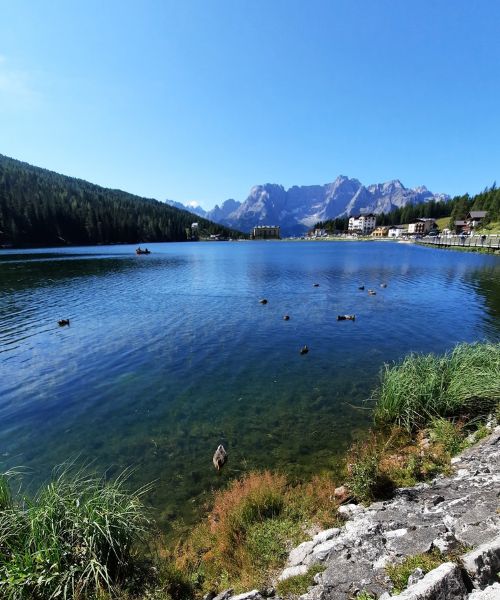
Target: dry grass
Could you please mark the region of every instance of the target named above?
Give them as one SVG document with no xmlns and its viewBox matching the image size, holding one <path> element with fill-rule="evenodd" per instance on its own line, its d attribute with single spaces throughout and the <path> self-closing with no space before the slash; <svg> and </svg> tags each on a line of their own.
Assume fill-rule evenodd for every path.
<svg viewBox="0 0 500 600">
<path fill-rule="evenodd" d="M 283 566 L 290 549 L 308 537 L 306 532 L 313 527 L 320 528 L 338 523 L 337 512 L 338 502 L 334 496 L 335 483 L 326 475 L 318 476 L 310 482 L 292 486 L 283 475 L 267 471 L 251 473 L 231 483 L 227 489 L 215 493 L 212 507 L 206 519 L 193 529 L 187 539 L 177 548 L 177 566 L 196 582 L 201 590 L 219 589 L 229 586 L 241 590 L 268 583 L 277 570 Z"/>
</svg>

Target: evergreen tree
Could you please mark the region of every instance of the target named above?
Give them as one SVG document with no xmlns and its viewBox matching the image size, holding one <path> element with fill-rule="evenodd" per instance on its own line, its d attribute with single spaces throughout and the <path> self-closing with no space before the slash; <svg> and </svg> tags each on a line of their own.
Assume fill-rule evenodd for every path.
<svg viewBox="0 0 500 600">
<path fill-rule="evenodd" d="M 0 244 L 10 243 L 16 246 L 46 246 L 149 242 L 170 241 L 186 241 L 186 229 L 195 221 L 199 223 L 200 235 L 220 234 L 226 237 L 245 237 L 243 234 L 155 200 L 142 198 L 122 191 L 103 188 L 85 181 L 65 176 L 0 155 Z"/>
</svg>

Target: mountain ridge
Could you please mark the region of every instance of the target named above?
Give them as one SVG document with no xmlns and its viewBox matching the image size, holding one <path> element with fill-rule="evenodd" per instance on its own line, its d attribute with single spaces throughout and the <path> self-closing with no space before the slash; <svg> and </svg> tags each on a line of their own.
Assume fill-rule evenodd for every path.
<svg viewBox="0 0 500 600">
<path fill-rule="evenodd" d="M 358 179 L 340 175 L 332 182 L 324 184 L 301 186 L 295 185 L 286 190 L 282 184 L 268 183 L 253 186 L 247 198 L 241 202 L 233 199 L 229 199 L 207 211 L 199 207 L 187 207 L 178 202 L 174 204 L 198 215 L 229 227 L 248 232 L 256 225 L 280 225 L 283 235 L 291 235 L 302 234 L 318 222 L 363 213 L 381 214 L 412 204 L 417 204 L 434 200 L 449 200 L 450 196 L 441 193 L 435 194 L 423 185 L 412 188 L 406 188 L 399 179 L 364 186 Z"/>
</svg>

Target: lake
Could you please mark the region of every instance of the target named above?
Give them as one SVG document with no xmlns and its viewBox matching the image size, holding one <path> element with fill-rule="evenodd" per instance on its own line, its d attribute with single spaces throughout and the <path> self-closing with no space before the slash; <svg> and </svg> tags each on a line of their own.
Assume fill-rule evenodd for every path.
<svg viewBox="0 0 500 600">
<path fill-rule="evenodd" d="M 208 243 L 150 244 L 150 256 L 136 256 L 132 245 L 0 252 L 0 468 L 19 466 L 29 469 L 28 479 L 35 483 L 47 477 L 53 466 L 70 459 L 88 462 L 112 475 L 131 465 L 136 468 L 130 483 L 156 482 L 149 498 L 163 524 L 179 518 L 190 519 L 212 489 L 227 484 L 227 480 L 251 469 L 278 468 L 297 478 L 333 468 L 353 438 L 370 425 L 369 398 L 383 363 L 398 360 L 410 351 L 444 352 L 460 341 L 498 340 L 500 331 L 500 257 L 454 252 L 391 242 L 218 242 Z M 211 464 L 212 454 L 220 442 L 229 450 L 229 462 L 219 476 Z M 356 314 L 356 321 L 336 321 L 337 314 Z M 70 327 L 58 327 L 57 320 L 69 317 Z M 310 353 L 301 356 L 300 349 L 306 343 Z M 369 287 L 378 293 L 369 297 Z"/>
</svg>

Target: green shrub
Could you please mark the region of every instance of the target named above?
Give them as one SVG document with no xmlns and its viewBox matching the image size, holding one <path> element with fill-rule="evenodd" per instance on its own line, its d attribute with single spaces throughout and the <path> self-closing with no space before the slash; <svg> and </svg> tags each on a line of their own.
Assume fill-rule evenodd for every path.
<svg viewBox="0 0 500 600">
<path fill-rule="evenodd" d="M 0 597 L 10 600 L 65 598 L 89 598 L 104 592 L 109 592 L 132 572 L 134 564 L 133 544 L 145 535 L 149 524 L 141 500 L 146 488 L 129 495 L 124 489 L 126 473 L 111 482 L 85 472 L 65 467 L 54 473 L 52 481 L 41 489 L 32 500 L 25 499 L 18 502 L 11 502 L 0 514 Z M 5 498 L 5 479 L 2 485 L 2 498 Z"/>
<path fill-rule="evenodd" d="M 307 592 L 308 588 L 314 584 L 314 576 L 319 573 L 325 570 L 325 566 L 321 565 L 312 565 L 305 574 L 293 576 L 277 583 L 276 590 L 278 596 L 286 598 L 299 596 Z"/>
<path fill-rule="evenodd" d="M 367 455 L 358 457 L 354 462 L 350 464 L 349 471 L 349 476 L 347 480 L 347 485 L 354 496 L 361 502 L 368 502 L 373 499 L 378 479 L 378 456 L 368 454 Z"/>
<path fill-rule="evenodd" d="M 430 424 L 429 433 L 431 441 L 441 444 L 446 452 L 453 456 L 457 454 L 466 447 L 465 437 L 463 429 L 460 423 L 455 423 L 449 420 L 442 418 L 433 418 Z"/>
<path fill-rule="evenodd" d="M 385 365 L 381 375 L 380 387 L 374 393 L 375 405 L 375 421 L 381 424 L 394 423 L 410 431 L 424 426 L 436 417 L 451 417 L 483 415 L 496 406 L 500 399 L 500 344 L 488 343 L 458 344 L 453 351 L 443 356 L 410 354 L 399 364 Z"/>
</svg>

